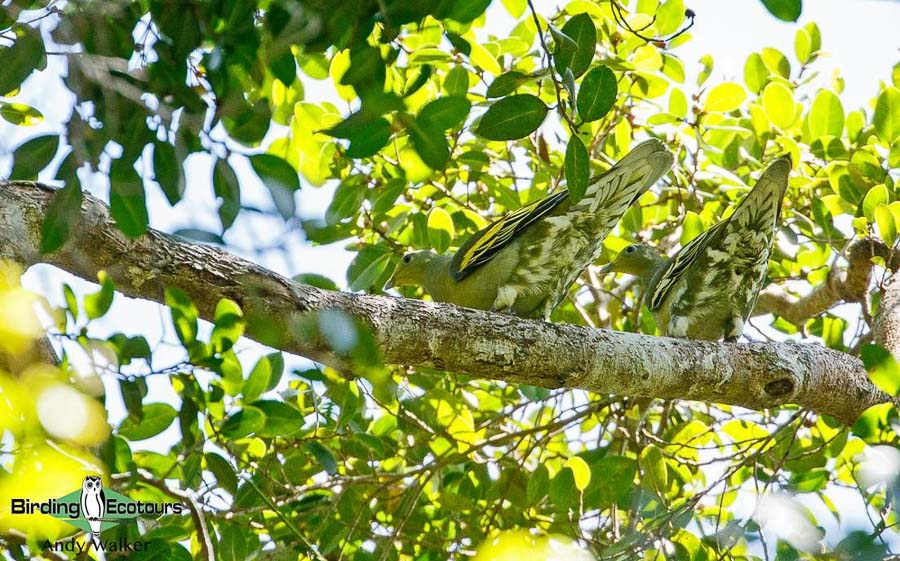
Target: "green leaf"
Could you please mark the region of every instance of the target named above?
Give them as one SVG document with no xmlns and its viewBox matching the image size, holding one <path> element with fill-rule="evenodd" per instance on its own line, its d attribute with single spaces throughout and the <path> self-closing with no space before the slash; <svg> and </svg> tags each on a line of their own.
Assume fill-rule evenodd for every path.
<svg viewBox="0 0 900 561">
<path fill-rule="evenodd" d="M 809 33 L 806 29 L 800 29 L 796 31 L 794 43 L 795 53 L 800 63 L 804 64 L 808 62 L 812 53 L 812 40 Z"/>
<path fill-rule="evenodd" d="M 786 86 L 777 82 L 772 82 L 767 85 L 763 91 L 762 98 L 763 106 L 770 121 L 777 127 L 783 130 L 788 128 L 794 122 L 794 108 L 793 95 L 790 89 Z"/>
<path fill-rule="evenodd" d="M 129 337 L 121 333 L 116 333 L 107 340 L 115 346 L 118 359 L 121 365 L 125 365 L 130 364 L 132 360 L 137 359 L 151 360 L 152 352 L 146 339 L 141 336 Z"/>
<path fill-rule="evenodd" d="M 450 149 L 443 128 L 420 117 L 408 121 L 407 125 L 414 149 L 424 163 L 433 169 L 440 170 L 445 168 L 450 158 Z"/>
<path fill-rule="evenodd" d="M 391 260 L 391 254 L 379 246 L 366 246 L 359 253 L 348 268 L 347 277 L 351 291 L 365 290 L 367 291 L 376 288 L 381 288 L 388 277 Z"/>
<path fill-rule="evenodd" d="M 113 282 L 103 269 L 98 274 L 98 279 L 101 286 L 100 290 L 95 293 L 89 294 L 84 297 L 84 306 L 87 317 L 92 320 L 99 318 L 106 314 L 110 307 L 114 298 L 114 287 Z"/>
<path fill-rule="evenodd" d="M 256 400 L 261 394 L 267 390 L 272 374 L 272 366 L 268 356 L 264 356 L 259 359 L 250 374 L 243 388 L 243 395 L 245 400 L 250 401 Z"/>
<path fill-rule="evenodd" d="M 652 444 L 646 444 L 640 454 L 639 462 L 643 476 L 643 481 L 648 484 L 650 488 L 654 490 L 661 495 L 665 495 L 668 488 L 668 471 L 666 465 L 665 459 L 659 447 Z"/>
<path fill-rule="evenodd" d="M 786 79 L 790 79 L 790 73 L 791 69 L 790 64 L 786 56 L 780 50 L 770 47 L 763 47 L 761 54 L 761 58 L 768 69 L 773 73 L 777 74 Z"/>
<path fill-rule="evenodd" d="M 869 344 L 862 348 L 860 356 L 873 382 L 881 389 L 890 395 L 897 396 L 900 392 L 900 365 L 892 354 L 879 345 Z"/>
<path fill-rule="evenodd" d="M 744 68 L 744 81 L 750 91 L 757 94 L 763 89 L 770 75 L 770 72 L 759 53 L 752 53 L 747 59 Z"/>
<path fill-rule="evenodd" d="M 33 126 L 43 121 L 44 117 L 42 113 L 35 108 L 23 103 L 4 103 L 0 102 L 0 117 L 13 125 L 22 126 Z"/>
<path fill-rule="evenodd" d="M 81 206 L 83 197 L 80 185 L 76 181 L 68 184 L 63 188 L 55 192 L 45 214 L 42 225 L 41 253 L 50 253 L 62 247 L 80 221 L 81 217 Z"/>
<path fill-rule="evenodd" d="M 682 223 L 682 231 L 680 241 L 682 247 L 683 247 L 703 231 L 703 224 L 700 215 L 693 211 L 689 211 L 688 210 Z"/>
<path fill-rule="evenodd" d="M 241 194 L 240 183 L 236 174 L 227 159 L 217 159 L 213 169 L 213 185 L 215 195 L 220 199 L 218 213 L 222 226 L 223 232 L 232 226 L 241 208 Z"/>
<path fill-rule="evenodd" d="M 478 135 L 489 140 L 513 140 L 525 137 L 536 130 L 543 123 L 549 108 L 536 96 L 529 94 L 517 94 L 502 99 L 493 104 L 483 116 L 474 132 Z"/>
<path fill-rule="evenodd" d="M 512 92 L 523 84 L 533 79 L 533 76 L 526 74 L 522 72 L 513 70 L 502 74 L 493 80 L 488 87 L 485 96 L 491 98 L 502 97 Z"/>
<path fill-rule="evenodd" d="M 350 139 L 350 145 L 347 151 L 347 156 L 354 158 L 363 158 L 371 156 L 379 152 L 389 141 L 392 133 L 391 126 L 387 119 L 379 116 L 374 117 L 364 110 L 351 115 L 333 127 L 322 132 L 337 138 Z"/>
<path fill-rule="evenodd" d="M 590 483 L 591 476 L 591 472 L 589 467 L 585 460 L 577 456 L 572 456 L 565 461 L 563 465 L 572 471 L 575 487 L 580 491 L 584 491 Z"/>
<path fill-rule="evenodd" d="M 208 452 L 204 454 L 204 459 L 206 463 L 206 468 L 215 476 L 217 485 L 221 486 L 225 490 L 233 495 L 237 489 L 237 476 L 234 469 L 229 462 L 220 455 L 214 452 Z"/>
<path fill-rule="evenodd" d="M 698 72 L 697 83 L 698 87 L 703 85 L 710 75 L 713 69 L 714 65 L 714 60 L 712 56 L 708 54 L 702 56 L 699 61 L 703 67 L 699 73 Z"/>
<path fill-rule="evenodd" d="M 130 416 L 123 421 L 118 431 L 119 435 L 133 441 L 144 440 L 160 434 L 170 426 L 177 416 L 177 412 L 171 405 L 164 403 L 153 403 L 143 405 L 143 414 L 141 420 L 137 420 Z"/>
<path fill-rule="evenodd" d="M 217 304 L 214 317 L 214 327 L 210 339 L 210 343 L 213 347 L 214 351 L 219 353 L 227 351 L 232 348 L 237 341 L 243 334 L 245 325 L 242 310 L 236 302 L 226 298 L 221 298 Z"/>
<path fill-rule="evenodd" d="M 229 439 L 236 439 L 245 437 L 255 433 L 263 428 L 266 422 L 266 418 L 262 411 L 250 406 L 245 406 L 244 408 L 226 418 L 220 428 L 222 435 Z"/>
<path fill-rule="evenodd" d="M 265 425 L 260 429 L 256 431 L 259 436 L 266 437 L 289 436 L 303 430 L 304 418 L 300 411 L 295 408 L 280 401 L 268 400 L 259 400 L 250 404 L 264 413 L 266 418 Z"/>
<path fill-rule="evenodd" d="M 873 118 L 873 123 L 878 137 L 885 143 L 889 145 L 900 135 L 900 89 L 889 85 L 878 97 Z"/>
<path fill-rule="evenodd" d="M 844 111 L 840 100 L 837 95 L 828 90 L 821 90 L 815 97 L 810 110 L 808 123 L 810 135 L 813 139 L 829 136 L 841 137 L 844 127 Z"/>
<path fill-rule="evenodd" d="M 334 225 L 349 217 L 355 216 L 360 209 L 366 195 L 366 186 L 363 182 L 361 176 L 356 175 L 352 175 L 341 182 L 336 190 L 331 203 L 325 213 L 325 220 L 328 225 Z"/>
<path fill-rule="evenodd" d="M 582 140 L 577 135 L 573 134 L 570 138 L 566 151 L 564 164 L 567 187 L 571 199 L 573 204 L 581 200 L 584 196 L 590 180 L 589 154 Z"/>
<path fill-rule="evenodd" d="M 446 252 L 452 242 L 455 232 L 452 218 L 447 211 L 439 207 L 435 207 L 429 212 L 427 224 L 429 240 L 433 248 L 440 253 Z"/>
<path fill-rule="evenodd" d="M 560 48 L 554 55 L 556 70 L 562 75 L 568 67 L 572 72 L 576 79 L 587 70 L 595 54 L 597 38 L 596 28 L 592 19 L 586 12 L 574 16 L 566 22 L 560 31 L 574 42 L 575 48 Z"/>
<path fill-rule="evenodd" d="M 875 208 L 874 214 L 875 221 L 878 227 L 879 233 L 883 241 L 888 245 L 892 245 L 896 239 L 897 235 L 897 229 L 893 215 L 887 206 L 880 206 Z"/>
<path fill-rule="evenodd" d="M 185 188 L 185 176 L 175 148 L 171 143 L 158 141 L 154 143 L 153 155 L 154 178 L 160 186 L 170 205 L 175 205 L 182 199 Z"/>
<path fill-rule="evenodd" d="M 862 204 L 863 208 L 863 214 L 869 222 L 875 222 L 875 209 L 879 206 L 886 205 L 890 202 L 888 188 L 883 183 L 870 189 L 866 194 Z"/>
<path fill-rule="evenodd" d="M 0 66 L 3 70 L 0 74 L 0 96 L 4 96 L 16 89 L 41 65 L 45 57 L 44 46 L 39 32 L 27 26 L 17 27 L 23 34 L 15 39 L 12 46 L 0 48 Z"/>
<path fill-rule="evenodd" d="M 431 101 L 421 109 L 417 117 L 417 121 L 428 123 L 442 130 L 451 129 L 455 128 L 463 123 L 468 115 L 472 104 L 464 96 L 447 96 Z"/>
<path fill-rule="evenodd" d="M 745 100 L 747 96 L 746 92 L 741 85 L 733 82 L 726 82 L 715 85 L 709 93 L 706 100 L 704 108 L 706 112 L 720 112 L 725 113 L 730 112 L 738 108 Z"/>
<path fill-rule="evenodd" d="M 146 232 L 149 219 L 146 204 L 146 197 L 142 180 L 135 170 L 133 165 L 122 160 L 116 160 L 112 165 L 109 173 L 110 185 L 110 214 L 114 218 L 119 229 L 128 237 L 137 238 Z"/>
<path fill-rule="evenodd" d="M 13 167 L 9 179 L 16 180 L 32 180 L 37 179 L 39 172 L 49 164 L 57 153 L 59 145 L 59 135 L 45 135 L 33 138 L 16 147 L 13 154 Z"/>
<path fill-rule="evenodd" d="M 326 472 L 331 475 L 335 474 L 338 469 L 337 460 L 331 451 L 318 441 L 313 440 L 308 442 L 303 446 L 313 455 Z"/>
<path fill-rule="evenodd" d="M 223 524 L 219 524 L 219 537 L 217 550 L 217 559 L 220 561 L 244 561 L 248 555 L 247 535 L 244 529 L 235 524 Z"/>
<path fill-rule="evenodd" d="M 294 194 L 300 187 L 298 174 L 294 168 L 281 157 L 271 154 L 257 154 L 249 157 L 253 169 L 268 189 L 276 208 L 285 221 L 292 218 L 296 212 Z"/>
<path fill-rule="evenodd" d="M 772 15 L 784 21 L 793 22 L 798 20 L 802 10 L 802 4 L 801 0 L 762 0 L 764 5 Z"/>
<path fill-rule="evenodd" d="M 587 122 L 598 120 L 608 113 L 615 103 L 617 92 L 617 83 L 613 71 L 606 66 L 600 65 L 590 70 L 582 81 L 577 100 L 577 110 L 581 119 Z"/>
<path fill-rule="evenodd" d="M 535 504 L 548 494 L 550 482 L 548 468 L 543 464 L 539 464 L 532 473 L 528 480 L 526 488 L 526 492 L 529 504 Z"/>
<path fill-rule="evenodd" d="M 171 318 L 176 331 L 176 333 L 183 345 L 188 346 L 196 341 L 197 331 L 198 327 L 197 322 L 199 315 L 198 311 L 191 300 L 182 290 L 172 287 L 165 288 L 165 303 L 170 309 Z"/>
</svg>

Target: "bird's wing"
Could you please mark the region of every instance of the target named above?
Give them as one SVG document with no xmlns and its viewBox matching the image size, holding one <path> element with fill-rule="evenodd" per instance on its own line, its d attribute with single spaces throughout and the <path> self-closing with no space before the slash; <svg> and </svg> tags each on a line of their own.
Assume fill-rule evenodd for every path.
<svg viewBox="0 0 900 561">
<path fill-rule="evenodd" d="M 742 200 L 729 219 L 734 228 L 748 229 L 756 231 L 772 232 L 774 223 L 779 217 L 783 200 L 788 186 L 788 178 L 791 167 L 791 161 L 789 157 L 785 156 L 772 163 L 763 173 L 748 195 Z"/>
<path fill-rule="evenodd" d="M 105 514 L 105 509 L 106 499 L 105 494 L 102 487 L 97 495 L 99 504 L 98 508 L 99 512 L 99 517 L 103 517 Z"/>
<path fill-rule="evenodd" d="M 701 255 L 710 250 L 729 253 L 738 249 L 754 251 L 758 247 L 761 254 L 770 248 L 775 224 L 780 214 L 783 198 L 787 188 L 791 162 L 788 157 L 782 157 L 767 168 L 748 195 L 740 202 L 732 214 L 692 240 L 671 260 L 656 283 L 652 294 L 647 294 L 647 305 L 650 310 L 658 309 L 668 294 Z M 742 243 L 750 247 L 729 247 L 729 243 L 735 244 Z M 742 234 L 730 242 L 722 241 L 731 239 L 736 231 Z"/>
<path fill-rule="evenodd" d="M 693 239 L 686 245 L 672 258 L 654 285 L 652 293 L 648 293 L 645 298 L 647 306 L 650 310 L 657 310 L 674 286 L 678 284 L 684 274 L 711 243 L 716 239 L 728 220 L 726 219 L 703 232 Z"/>
<path fill-rule="evenodd" d="M 577 204 L 577 208 L 587 208 L 590 213 L 595 213 L 602 208 L 608 216 L 619 217 L 648 189 L 671 168 L 674 158 L 659 140 L 652 139 L 641 143 L 634 148 L 605 173 L 591 180 L 584 196 Z"/>
<path fill-rule="evenodd" d="M 473 235 L 457 252 L 452 259 L 450 267 L 451 274 L 456 282 L 461 281 L 482 265 L 494 257 L 529 226 L 543 218 L 568 198 L 568 190 L 561 190 L 531 204 L 521 207 L 499 219 Z"/>
</svg>

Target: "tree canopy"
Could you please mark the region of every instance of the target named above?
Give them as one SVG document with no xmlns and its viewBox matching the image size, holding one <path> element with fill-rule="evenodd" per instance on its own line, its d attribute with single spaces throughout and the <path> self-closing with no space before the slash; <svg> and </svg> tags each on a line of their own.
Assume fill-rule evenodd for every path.
<svg viewBox="0 0 900 561">
<path fill-rule="evenodd" d="M 58 76 L 47 96 L 73 106 L 56 128 L 15 145 L 0 198 L 0 545 L 8 559 L 76 557 L 51 548 L 78 528 L 44 515 L 9 515 L 5 506 L 20 495 L 43 501 L 78 490 L 85 475 L 102 473 L 104 485 L 135 500 L 185 503 L 185 514 L 131 520 L 104 530 L 103 537 L 148 543 L 137 559 L 505 559 L 527 555 L 626 560 L 881 559 L 900 545 L 896 505 L 900 469 L 895 398 L 900 391 L 900 294 L 893 279 L 900 222 L 900 64 L 864 107 L 845 106 L 840 75 L 824 80 L 817 67 L 828 43 L 815 23 L 795 26 L 794 53 L 767 47 L 747 55 L 742 79 L 715 81 L 713 55 L 684 61 L 678 51 L 702 20 L 681 0 L 569 1 L 558 11 L 532 0 L 326 0 L 13 1 L 0 12 L 0 117 L 24 131 L 44 121 L 30 84 Z M 492 219 L 566 187 L 574 198 L 640 140 L 653 137 L 676 154 L 674 170 L 630 208 L 604 245 L 603 263 L 637 240 L 673 252 L 722 218 L 773 158 L 789 153 L 794 164 L 774 252 L 746 344 L 696 343 L 661 339 L 633 279 L 584 273 L 552 318 L 555 325 L 377 296 L 405 251 L 452 251 Z M 119 293 L 162 303 L 170 337 L 150 338 L 142 318 L 109 328 L 109 311 L 123 304 Z M 19 284 L 25 267 L 47 263 L 100 285 L 87 293 L 67 284 L 40 295 Z M 296 246 L 338 244 L 354 255 L 343 279 L 328 278 L 314 262 L 296 263 Z M 216 216 L 169 233 L 154 229 L 155 203 L 201 214 L 212 195 Z M 763 0 L 777 19 L 797 21 L 800 2 Z M 330 200 L 319 217 L 298 208 L 314 192 Z M 422 300 L 421 289 L 405 287 L 402 296 Z"/>
</svg>

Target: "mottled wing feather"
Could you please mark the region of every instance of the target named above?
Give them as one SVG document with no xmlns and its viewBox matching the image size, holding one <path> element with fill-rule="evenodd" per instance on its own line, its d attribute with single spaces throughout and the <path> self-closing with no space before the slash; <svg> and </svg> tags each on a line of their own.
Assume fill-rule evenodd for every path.
<svg viewBox="0 0 900 561">
<path fill-rule="evenodd" d="M 666 268 L 656 282 L 652 294 L 648 294 L 646 298 L 647 307 L 651 310 L 657 310 L 665 300 L 673 287 L 677 285 L 685 273 L 717 236 L 727 222 L 727 220 L 718 223 L 693 239 L 676 254 L 669 262 Z"/>
<path fill-rule="evenodd" d="M 542 219 L 568 198 L 568 191 L 561 190 L 531 204 L 521 207 L 499 219 L 475 234 L 458 250 L 450 264 L 451 275 L 458 283 L 495 256 L 506 247 L 519 235 L 532 224 Z"/>
</svg>

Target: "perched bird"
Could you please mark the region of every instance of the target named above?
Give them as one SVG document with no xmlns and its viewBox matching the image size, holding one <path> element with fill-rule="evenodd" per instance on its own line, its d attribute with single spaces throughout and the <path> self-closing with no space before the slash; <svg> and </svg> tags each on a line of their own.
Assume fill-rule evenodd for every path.
<svg viewBox="0 0 900 561">
<path fill-rule="evenodd" d="M 435 301 L 452 303 L 471 308 L 508 312 L 523 317 L 547 317 L 566 295 L 578 275 L 599 256 L 604 238 L 629 207 L 672 166 L 673 157 L 658 140 L 649 140 L 638 145 L 604 174 L 592 181 L 581 200 L 573 204 L 567 190 L 560 190 L 508 214 L 471 236 L 454 255 L 440 255 L 431 251 L 413 252 L 404 256 L 385 288 L 409 284 L 423 286 Z"/>
<path fill-rule="evenodd" d="M 695 339 L 735 341 L 742 333 L 746 321 L 753 309 L 764 279 L 791 167 L 790 157 L 784 156 L 772 163 L 763 173 L 749 194 L 741 201 L 732 214 L 693 239 L 671 258 L 667 258 L 654 248 L 641 244 L 629 245 L 609 264 L 599 272 L 621 272 L 639 276 L 643 289 L 643 301 L 654 315 L 662 335 Z"/>
</svg>

